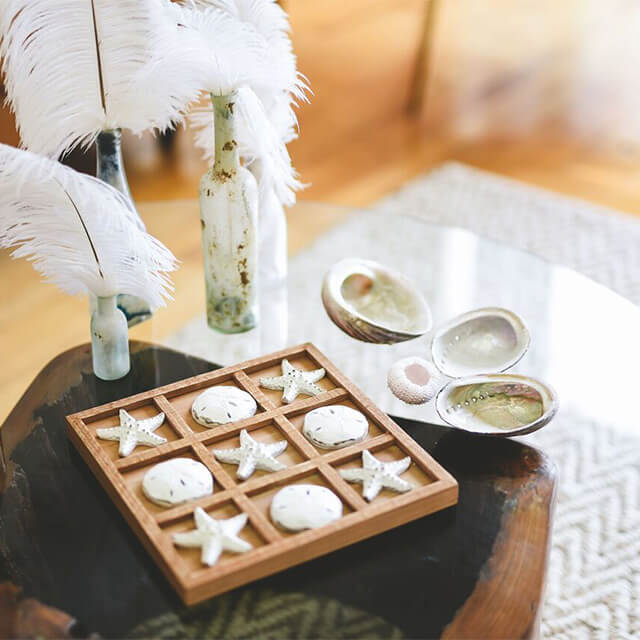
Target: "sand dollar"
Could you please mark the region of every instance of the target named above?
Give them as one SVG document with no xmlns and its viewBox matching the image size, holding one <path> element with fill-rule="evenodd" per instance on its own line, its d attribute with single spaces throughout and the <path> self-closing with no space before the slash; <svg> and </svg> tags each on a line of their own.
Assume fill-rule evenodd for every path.
<svg viewBox="0 0 640 640">
<path fill-rule="evenodd" d="M 142 489 L 145 496 L 151 501 L 161 506 L 168 507 L 212 494 L 214 486 L 212 474 L 204 464 L 190 458 L 175 458 L 155 465 L 143 476 Z"/>
<path fill-rule="evenodd" d="M 298 531 L 319 528 L 339 519 L 342 515 L 342 504 L 339 498 L 329 489 L 321 486 L 310 484 L 298 484 L 287 486 L 277 492 L 271 503 L 270 512 L 271 518 L 275 524 L 289 531 Z"/>
<path fill-rule="evenodd" d="M 200 424 L 207 427 L 238 421 L 253 416 L 257 410 L 257 404 L 254 398 L 248 393 L 233 386 L 217 386 L 209 388 L 197 396 L 192 405 L 191 411 L 194 420 Z"/>
<path fill-rule="evenodd" d="M 368 435 L 368 422 L 366 418 L 361 412 L 343 405 L 328 405 L 313 410 L 305 415 L 303 429 L 303 433 L 308 440 L 318 447 L 324 449 L 339 449 L 363 440 Z"/>
</svg>

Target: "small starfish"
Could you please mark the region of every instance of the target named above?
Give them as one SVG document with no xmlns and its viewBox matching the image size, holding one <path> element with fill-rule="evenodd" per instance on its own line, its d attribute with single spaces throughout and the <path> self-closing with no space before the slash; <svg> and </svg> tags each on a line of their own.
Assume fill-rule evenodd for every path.
<svg viewBox="0 0 640 640">
<path fill-rule="evenodd" d="M 138 420 L 133 417 L 122 408 L 119 413 L 120 426 L 109 428 L 100 428 L 96 430 L 97 437 L 101 439 L 119 441 L 119 455 L 126 458 L 135 448 L 138 444 L 149 446 L 158 446 L 167 442 L 166 438 L 154 434 L 153 432 L 164 422 L 165 414 L 161 413 L 151 418 Z"/>
<path fill-rule="evenodd" d="M 173 534 L 173 543 L 179 546 L 190 548 L 202 547 L 201 559 L 202 563 L 208 566 L 213 566 L 218 560 L 222 552 L 226 550 L 236 553 L 243 553 L 253 549 L 252 545 L 241 538 L 237 535 L 247 523 L 248 515 L 243 513 L 228 519 L 217 520 L 208 515 L 202 508 L 197 507 L 194 512 L 194 519 L 197 529 Z"/>
<path fill-rule="evenodd" d="M 413 485 L 397 476 L 407 470 L 411 464 L 411 458 L 407 457 L 401 460 L 385 463 L 377 459 L 365 449 L 362 453 L 362 468 L 340 470 L 340 475 L 349 482 L 355 482 L 363 484 L 363 495 L 367 501 L 372 501 L 384 487 L 397 492 L 406 492 L 413 488 Z"/>
<path fill-rule="evenodd" d="M 240 433 L 240 448 L 217 450 L 213 450 L 215 457 L 221 462 L 238 465 L 237 477 L 243 480 L 248 479 L 256 469 L 267 471 L 279 471 L 287 467 L 274 458 L 279 455 L 287 448 L 287 440 L 270 443 L 261 443 L 251 437 L 245 428 Z"/>
<path fill-rule="evenodd" d="M 324 392 L 325 390 L 315 383 L 326 375 L 323 368 L 311 371 L 305 371 L 294 368 L 287 359 L 282 359 L 282 375 L 273 377 L 263 377 L 259 379 L 260 386 L 273 390 L 283 390 L 282 402 L 289 404 L 293 402 L 300 393 L 304 394 L 314 396 Z"/>
</svg>

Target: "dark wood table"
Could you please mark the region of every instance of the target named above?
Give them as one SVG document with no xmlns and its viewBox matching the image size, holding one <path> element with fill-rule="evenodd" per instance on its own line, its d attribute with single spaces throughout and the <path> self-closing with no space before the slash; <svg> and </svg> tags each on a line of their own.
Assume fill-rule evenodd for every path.
<svg viewBox="0 0 640 640">
<path fill-rule="evenodd" d="M 536 634 L 548 552 L 555 487 L 555 468 L 541 452 L 517 442 L 461 434 L 444 427 L 398 419 L 398 423 L 456 477 L 460 485 L 459 505 L 190 608 L 184 607 L 67 439 L 65 415 L 216 368 L 211 363 L 161 347 L 132 342 L 132 371 L 125 379 L 107 384 L 92 375 L 89 345 L 80 346 L 57 357 L 42 370 L 6 420 L 0 433 L 0 602 L 0 636 L 78 637 L 96 633 L 106 637 L 256 637 L 505 638 L 530 637 Z"/>
</svg>

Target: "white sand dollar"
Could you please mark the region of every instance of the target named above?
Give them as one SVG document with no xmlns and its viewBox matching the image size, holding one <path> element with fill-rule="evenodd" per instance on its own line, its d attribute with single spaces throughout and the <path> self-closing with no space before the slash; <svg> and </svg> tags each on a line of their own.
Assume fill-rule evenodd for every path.
<svg viewBox="0 0 640 640">
<path fill-rule="evenodd" d="M 330 490 L 321 486 L 310 484 L 298 484 L 287 486 L 277 492 L 272 501 L 270 509 L 271 518 L 275 524 L 289 531 L 298 531 L 319 528 L 339 519 L 342 515 L 342 504 L 339 498 Z"/>
<path fill-rule="evenodd" d="M 233 386 L 214 386 L 199 394 L 193 402 L 191 411 L 194 420 L 203 426 L 207 427 L 234 422 L 253 416 L 257 410 L 257 404 L 254 398 L 248 393 Z"/>
<path fill-rule="evenodd" d="M 142 487 L 143 493 L 150 501 L 161 506 L 169 507 L 212 494 L 214 489 L 214 484 L 212 475 L 206 466 L 195 460 L 188 458 L 175 458 L 155 465 L 143 476 Z"/>
<path fill-rule="evenodd" d="M 366 418 L 361 412 L 343 405 L 329 405 L 312 410 L 304 416 L 303 433 L 308 440 L 318 447 L 324 449 L 339 449 L 363 440 L 368 435 L 368 422 Z"/>
</svg>

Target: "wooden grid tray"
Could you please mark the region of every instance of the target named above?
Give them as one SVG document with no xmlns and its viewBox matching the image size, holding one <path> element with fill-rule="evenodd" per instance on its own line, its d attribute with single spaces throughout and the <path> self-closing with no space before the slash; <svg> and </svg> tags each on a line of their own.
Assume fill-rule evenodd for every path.
<svg viewBox="0 0 640 640">
<path fill-rule="evenodd" d="M 185 603 L 192 604 L 455 504 L 458 496 L 457 482 L 311 344 L 304 344 L 250 361 L 213 371 L 66 417 L 70 439 Z M 319 529 L 290 533 L 275 527 L 268 514 L 271 497 L 283 486 L 298 483 L 316 484 L 332 489 L 343 502 L 343 518 Z M 190 457 L 205 464 L 214 476 L 215 494 L 170 508 L 162 508 L 147 500 L 141 489 L 143 474 L 154 464 L 175 457 Z M 217 564 L 209 568 L 200 563 L 200 550 L 174 547 L 172 533 L 193 529 L 193 511 L 198 505 L 215 518 L 227 518 L 244 511 L 250 519 L 239 535 L 255 547 L 245 554 L 223 553 Z M 360 410 L 369 420 L 369 436 L 362 442 L 332 452 L 315 448 L 300 432 L 305 413 L 326 404 L 341 404 Z M 384 490 L 369 504 L 361 497 L 361 486 L 346 483 L 338 470 L 360 465 L 364 448 L 385 462 L 410 455 L 413 465 L 401 476 L 417 487 L 402 495 Z M 194 421 L 190 411 L 193 400 L 203 389 L 217 385 L 233 385 L 250 393 L 258 403 L 258 411 L 252 418 L 207 429 Z M 268 442 L 287 439 L 289 446 L 278 458 L 288 468 L 272 473 L 257 471 L 245 482 L 235 479 L 236 467 L 216 461 L 210 449 L 238 447 L 240 430 L 247 429 L 255 439 Z M 163 411 L 167 417 L 156 433 L 169 441 L 155 448 L 137 447 L 129 457 L 118 458 L 118 443 L 96 438 L 96 428 L 118 425 L 118 412 L 122 407 L 138 418 L 149 417 Z M 281 392 L 258 387 L 260 376 L 280 375 L 281 359 L 287 358 L 295 367 L 306 370 L 324 367 L 327 375 L 318 383 L 326 392 L 314 397 L 301 396 L 289 406 L 281 402 Z"/>
</svg>

